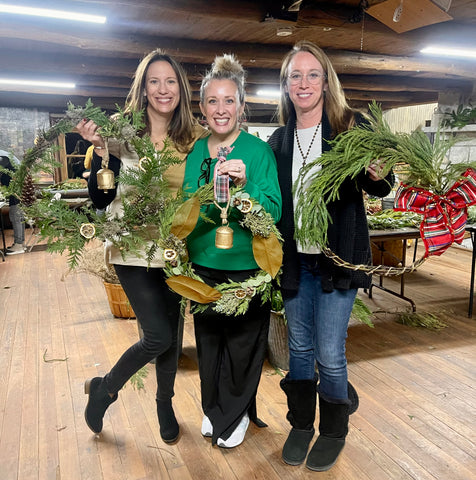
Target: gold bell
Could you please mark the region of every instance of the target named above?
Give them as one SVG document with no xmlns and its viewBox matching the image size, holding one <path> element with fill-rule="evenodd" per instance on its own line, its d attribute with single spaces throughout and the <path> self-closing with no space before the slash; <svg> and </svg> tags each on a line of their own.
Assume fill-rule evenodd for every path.
<svg viewBox="0 0 476 480">
<path fill-rule="evenodd" d="M 98 189 L 104 190 L 106 194 L 108 190 L 112 190 L 115 186 L 114 179 L 114 172 L 108 168 L 101 168 L 97 173 L 97 181 Z"/>
<path fill-rule="evenodd" d="M 215 244 L 216 248 L 225 249 L 229 249 L 233 247 L 233 230 L 227 225 L 223 225 L 216 229 L 216 235 Z"/>
</svg>

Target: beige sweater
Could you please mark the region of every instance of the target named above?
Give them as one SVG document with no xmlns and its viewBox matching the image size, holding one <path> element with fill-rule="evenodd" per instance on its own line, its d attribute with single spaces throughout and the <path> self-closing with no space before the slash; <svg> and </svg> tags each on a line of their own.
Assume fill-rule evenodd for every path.
<svg viewBox="0 0 476 480">
<path fill-rule="evenodd" d="M 163 258 L 163 252 L 159 249 L 149 265 L 146 259 L 145 251 L 139 256 L 128 254 L 123 258 L 119 249 L 112 244 L 109 240 L 106 240 L 105 249 L 105 259 L 107 264 L 113 264 L 159 268 L 165 265 Z M 121 169 L 138 168 L 139 159 L 136 152 L 128 150 L 124 144 L 110 140 L 108 145 L 110 153 L 121 159 Z M 173 148 L 172 150 L 178 158 L 183 159 L 182 163 L 173 165 L 168 168 L 164 175 L 168 182 L 172 192 L 176 193 L 182 186 L 185 168 L 185 160 L 187 153 L 182 153 Z M 122 198 L 126 191 L 132 187 L 118 184 L 117 190 L 115 198 L 107 208 L 108 215 L 120 217 L 123 217 Z M 194 141 L 204 136 L 208 132 L 200 126 L 196 126 L 194 132 Z M 194 142 L 190 146 L 192 148 Z"/>
</svg>

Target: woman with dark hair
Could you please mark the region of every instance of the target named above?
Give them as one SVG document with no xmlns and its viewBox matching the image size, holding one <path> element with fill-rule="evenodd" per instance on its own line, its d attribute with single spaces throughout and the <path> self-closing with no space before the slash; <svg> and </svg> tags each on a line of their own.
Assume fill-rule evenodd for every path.
<svg viewBox="0 0 476 480">
<path fill-rule="evenodd" d="M 119 391 L 134 373 L 154 359 L 157 378 L 156 402 L 161 438 L 169 444 L 178 438 L 179 428 L 172 405 L 178 358 L 177 338 L 180 313 L 180 297 L 167 287 L 163 270 L 164 262 L 160 252 L 149 262 L 145 255 L 127 254 L 125 258 L 110 242 L 106 242 L 106 260 L 113 265 L 143 332 L 143 337 L 128 349 L 105 377 L 96 377 L 86 381 L 85 390 L 89 397 L 85 412 L 86 422 L 93 432 L 98 433 L 102 430 L 104 414 L 109 405 L 117 400 Z M 159 48 L 151 52 L 141 61 L 136 71 L 132 86 L 126 101 L 125 113 L 145 111 L 145 127 L 142 135 L 148 134 L 157 151 L 163 150 L 166 138 L 177 157 L 184 159 L 196 139 L 205 133 L 192 116 L 190 87 L 185 72 L 178 62 Z M 105 150 L 105 143 L 96 124 L 86 118 L 77 125 L 78 132 L 95 146 L 88 185 L 90 196 L 98 210 L 106 207 L 112 216 L 122 216 L 122 197 L 127 188 L 119 183 L 106 193 L 98 189 L 97 176 Z M 109 166 L 117 176 L 121 168 L 138 168 L 139 160 L 137 153 L 125 144 L 111 145 L 111 140 L 108 145 L 110 153 Z M 181 163 L 169 166 L 165 175 L 172 193 L 176 193 L 182 186 L 185 164 Z"/>
<path fill-rule="evenodd" d="M 307 458 L 306 466 L 311 470 L 324 471 L 332 467 L 344 445 L 348 429 L 349 415 L 358 407 L 358 395 L 348 381 L 345 347 L 349 320 L 358 288 L 368 288 L 372 278 L 362 271 L 339 267 L 322 253 L 319 245 L 303 246 L 294 239 L 295 221 L 304 223 L 305 219 L 294 219 L 299 192 L 305 195 L 308 178 L 320 168 L 317 164 L 305 178 L 302 173 L 303 167 L 331 148 L 328 141 L 358 123 L 365 121 L 363 116 L 349 107 L 337 75 L 328 58 L 320 48 L 307 40 L 296 44 L 283 60 L 280 77 L 281 94 L 279 108 L 281 127 L 275 131 L 268 141 L 276 155 L 279 179 L 283 200 L 283 214 L 278 226 L 284 238 L 283 270 L 281 283 L 289 334 L 290 370 L 280 384 L 287 397 L 289 411 L 287 417 L 293 427 L 283 447 L 282 456 L 285 462 L 292 465 L 299 465 Z M 327 234 L 329 249 L 350 264 L 371 264 L 371 251 L 363 197 L 363 190 L 372 195 L 383 197 L 390 192 L 393 181 L 392 172 L 384 179 L 379 176 L 378 161 L 366 171 L 362 171 L 355 180 L 347 179 L 339 190 L 338 199 L 328 204 L 330 219 Z M 316 388 L 319 396 L 319 435 L 309 454 L 308 449 L 313 436 L 316 407 Z"/>
</svg>

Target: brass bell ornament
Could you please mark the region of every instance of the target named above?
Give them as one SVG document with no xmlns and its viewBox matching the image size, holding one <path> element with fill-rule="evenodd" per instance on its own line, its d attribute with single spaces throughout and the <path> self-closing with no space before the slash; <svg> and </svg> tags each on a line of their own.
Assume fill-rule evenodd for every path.
<svg viewBox="0 0 476 480">
<path fill-rule="evenodd" d="M 216 229 L 215 247 L 221 249 L 231 249 L 233 246 L 233 230 L 227 225 L 223 225 Z"/>
<path fill-rule="evenodd" d="M 114 177 L 114 173 L 110 168 L 105 167 L 100 169 L 97 173 L 97 181 L 98 189 L 104 190 L 105 194 L 109 190 L 113 190 L 115 186 Z"/>
</svg>

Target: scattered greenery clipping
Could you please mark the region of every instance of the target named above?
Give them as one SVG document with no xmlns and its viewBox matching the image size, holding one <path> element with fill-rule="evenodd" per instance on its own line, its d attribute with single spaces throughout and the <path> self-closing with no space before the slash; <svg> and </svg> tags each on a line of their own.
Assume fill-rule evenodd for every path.
<svg viewBox="0 0 476 480">
<path fill-rule="evenodd" d="M 416 327 L 422 327 L 431 330 L 438 331 L 448 326 L 434 314 L 426 312 L 423 313 L 417 312 L 408 313 L 404 312 L 399 314 L 397 321 L 404 325 Z"/>
<path fill-rule="evenodd" d="M 351 318 L 355 319 L 368 326 L 374 329 L 374 325 L 371 319 L 372 315 L 372 312 L 360 297 L 356 297 L 354 302 L 353 307 L 351 314 Z"/>
<path fill-rule="evenodd" d="M 148 374 L 148 370 L 147 366 L 144 366 L 135 373 L 130 377 L 130 383 L 131 383 L 134 390 L 140 390 L 145 389 L 144 379 L 147 378 Z"/>
<path fill-rule="evenodd" d="M 327 245 L 327 228 L 330 220 L 327 205 L 339 198 L 339 190 L 346 179 L 354 180 L 374 162 L 379 159 L 383 177 L 395 166 L 405 164 L 406 177 L 400 179 L 404 184 L 425 189 L 442 196 L 462 175 L 469 168 L 476 168 L 476 162 L 449 163 L 446 158 L 448 151 L 458 140 L 454 137 L 444 137 L 440 134 L 435 135 L 433 144 L 424 132 L 417 130 L 411 133 L 393 133 L 384 118 L 380 107 L 374 101 L 370 106 L 370 114 L 369 123 L 357 126 L 339 135 L 331 143 L 331 150 L 322 154 L 320 158 L 308 164 L 303 173 L 308 174 L 311 181 L 305 195 L 300 195 L 295 216 L 303 220 L 295 225 L 301 225 L 296 232 L 297 239 L 304 245 L 319 245 L 324 249 Z M 314 174 L 310 173 L 317 162 L 323 167 Z"/>
</svg>

